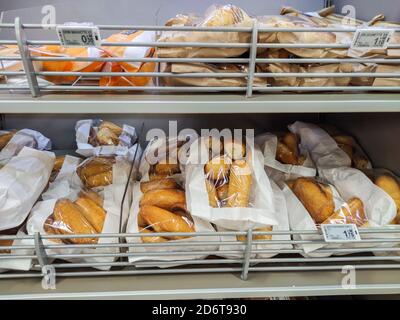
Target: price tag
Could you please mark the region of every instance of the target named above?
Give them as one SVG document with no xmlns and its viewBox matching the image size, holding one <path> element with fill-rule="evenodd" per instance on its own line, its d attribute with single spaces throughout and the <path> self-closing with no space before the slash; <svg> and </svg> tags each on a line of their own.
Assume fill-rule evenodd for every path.
<svg viewBox="0 0 400 320">
<path fill-rule="evenodd" d="M 356 225 L 354 224 L 323 224 L 321 226 L 324 238 L 326 242 L 352 242 L 361 241 L 360 235 Z"/>
<path fill-rule="evenodd" d="M 387 49 L 389 43 L 394 32 L 394 30 L 386 29 L 380 29 L 373 28 L 369 29 L 359 29 L 355 32 L 353 40 L 351 46 L 352 49 Z"/>
<path fill-rule="evenodd" d="M 100 33 L 98 27 L 94 26 L 76 25 L 64 25 L 62 26 L 57 26 L 56 30 L 60 41 L 61 45 L 65 47 L 97 47 L 101 46 L 101 42 Z"/>
</svg>

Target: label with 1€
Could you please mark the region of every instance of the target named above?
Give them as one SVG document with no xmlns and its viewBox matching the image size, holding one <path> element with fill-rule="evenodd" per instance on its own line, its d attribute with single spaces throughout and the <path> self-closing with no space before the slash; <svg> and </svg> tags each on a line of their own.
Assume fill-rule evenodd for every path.
<svg viewBox="0 0 400 320">
<path fill-rule="evenodd" d="M 354 224 L 325 224 L 321 226 L 325 242 L 354 242 L 361 241 L 360 235 L 357 226 Z"/>
<path fill-rule="evenodd" d="M 394 32 L 394 30 L 388 29 L 380 29 L 373 28 L 369 29 L 359 29 L 355 32 L 353 40 L 351 46 L 352 49 L 387 49 L 389 43 Z"/>
</svg>

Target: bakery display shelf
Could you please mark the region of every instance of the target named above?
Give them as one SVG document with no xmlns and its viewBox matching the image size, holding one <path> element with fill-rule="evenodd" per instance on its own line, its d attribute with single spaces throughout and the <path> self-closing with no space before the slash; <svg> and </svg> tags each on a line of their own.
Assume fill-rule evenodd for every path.
<svg viewBox="0 0 400 320">
<path fill-rule="evenodd" d="M 393 93 L 378 94 L 370 93 L 359 93 L 335 94 L 331 93 L 319 94 L 272 94 L 256 95 L 250 98 L 237 94 L 184 94 L 180 95 L 142 94 L 91 94 L 85 93 L 81 94 L 75 93 L 46 94 L 35 99 L 26 94 L 10 93 L 1 93 L 0 98 L 0 113 L 7 114 L 39 114 L 43 113 L 58 114 L 75 114 L 79 113 L 98 114 L 106 113 L 111 114 L 206 114 L 217 113 L 221 114 L 244 113 L 294 113 L 298 112 L 319 113 L 373 112 L 400 112 L 400 95 Z"/>
</svg>

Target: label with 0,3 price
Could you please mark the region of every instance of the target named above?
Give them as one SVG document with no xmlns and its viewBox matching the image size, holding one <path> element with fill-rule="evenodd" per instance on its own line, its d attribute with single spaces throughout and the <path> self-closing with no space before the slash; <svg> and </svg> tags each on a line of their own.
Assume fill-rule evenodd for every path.
<svg viewBox="0 0 400 320">
<path fill-rule="evenodd" d="M 94 26 L 76 25 L 64 25 L 62 26 L 57 26 L 56 31 L 60 42 L 62 46 L 67 47 L 97 47 L 101 46 L 101 42 L 100 33 L 98 27 Z"/>
<path fill-rule="evenodd" d="M 357 226 L 354 224 L 323 224 L 321 226 L 325 242 L 354 242 L 361 241 L 360 235 Z"/>
<path fill-rule="evenodd" d="M 351 46 L 352 49 L 387 49 L 389 43 L 394 32 L 394 30 L 388 29 L 380 29 L 373 28 L 369 29 L 359 29 L 355 32 L 353 40 Z"/>
</svg>

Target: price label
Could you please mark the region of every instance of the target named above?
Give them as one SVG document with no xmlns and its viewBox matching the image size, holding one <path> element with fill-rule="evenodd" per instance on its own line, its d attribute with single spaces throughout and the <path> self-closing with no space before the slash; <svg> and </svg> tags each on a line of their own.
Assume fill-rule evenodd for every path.
<svg viewBox="0 0 400 320">
<path fill-rule="evenodd" d="M 380 29 L 359 29 L 355 32 L 353 40 L 351 46 L 352 49 L 387 49 L 389 43 L 394 32 L 394 30 L 386 29 Z"/>
<path fill-rule="evenodd" d="M 100 33 L 98 27 L 94 26 L 65 25 L 63 26 L 58 26 L 56 29 L 61 45 L 67 47 L 97 47 L 101 46 L 101 42 Z"/>
<path fill-rule="evenodd" d="M 361 240 L 357 226 L 354 224 L 323 224 L 321 226 L 324 238 L 326 242 L 356 242 Z"/>
</svg>

